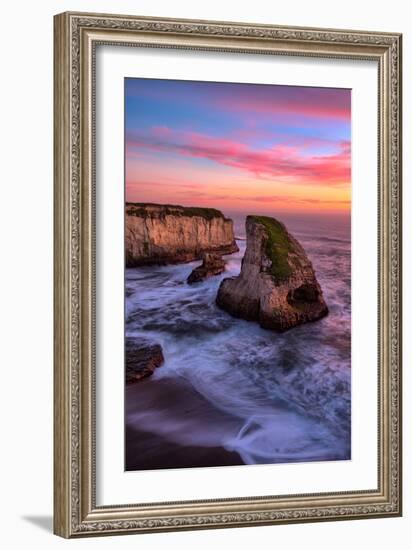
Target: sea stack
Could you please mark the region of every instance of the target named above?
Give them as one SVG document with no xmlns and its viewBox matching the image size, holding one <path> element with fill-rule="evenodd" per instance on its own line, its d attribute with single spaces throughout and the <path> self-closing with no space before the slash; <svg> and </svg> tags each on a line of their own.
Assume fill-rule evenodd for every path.
<svg viewBox="0 0 412 550">
<path fill-rule="evenodd" d="M 218 275 L 224 272 L 225 268 L 225 262 L 221 255 L 213 253 L 205 253 L 203 259 L 203 263 L 192 271 L 187 279 L 187 283 L 191 284 L 200 282 L 207 278 Z"/>
<path fill-rule="evenodd" d="M 163 205 L 144 203 L 127 203 L 125 211 L 125 253 L 126 267 L 132 267 L 145 265 L 179 263 L 202 259 L 205 253 L 230 254 L 238 251 L 234 235 L 232 220 L 224 216 L 222 212 L 212 208 L 186 207 L 175 205 Z"/>
<path fill-rule="evenodd" d="M 224 279 L 219 288 L 216 300 L 217 305 L 235 317 L 258 322 L 261 327 L 281 332 L 301 324 L 317 320 L 327 315 L 328 309 L 312 265 L 300 243 L 288 232 L 284 224 L 274 218 L 263 216 L 248 216 L 246 220 L 246 249 L 239 276 Z"/>
</svg>

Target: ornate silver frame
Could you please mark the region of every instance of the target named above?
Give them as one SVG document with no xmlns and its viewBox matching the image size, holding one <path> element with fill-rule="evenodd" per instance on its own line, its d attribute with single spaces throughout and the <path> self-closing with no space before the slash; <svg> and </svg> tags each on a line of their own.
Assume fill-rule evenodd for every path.
<svg viewBox="0 0 412 550">
<path fill-rule="evenodd" d="M 165 19 L 101 14 L 63 13 L 55 17 L 54 45 L 55 55 L 55 204 L 55 283 L 54 444 L 54 532 L 62 537 L 149 532 L 392 516 L 401 515 L 401 34 L 392 33 L 285 27 L 226 22 Z M 109 43 L 136 46 L 169 47 L 186 49 L 375 60 L 378 65 L 379 134 L 378 138 L 379 224 L 379 350 L 379 392 L 378 490 L 265 497 L 111 506 L 96 506 L 94 425 L 95 421 L 94 320 L 95 309 L 94 282 L 95 262 L 94 203 L 94 54 L 96 45 Z"/>
</svg>

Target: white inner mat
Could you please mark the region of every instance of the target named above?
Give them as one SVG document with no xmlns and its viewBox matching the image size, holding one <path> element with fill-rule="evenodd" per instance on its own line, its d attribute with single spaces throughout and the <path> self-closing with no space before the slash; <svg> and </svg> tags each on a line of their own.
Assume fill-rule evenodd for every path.
<svg viewBox="0 0 412 550">
<path fill-rule="evenodd" d="M 97 505 L 108 505 L 272 495 L 281 495 L 377 489 L 377 64 L 373 62 L 264 55 L 252 55 L 109 46 L 98 46 L 96 56 L 96 126 L 97 273 L 96 455 Z M 352 461 L 240 466 L 128 472 L 124 471 L 124 183 L 124 77 L 164 78 L 188 80 L 322 86 L 352 89 Z"/>
</svg>

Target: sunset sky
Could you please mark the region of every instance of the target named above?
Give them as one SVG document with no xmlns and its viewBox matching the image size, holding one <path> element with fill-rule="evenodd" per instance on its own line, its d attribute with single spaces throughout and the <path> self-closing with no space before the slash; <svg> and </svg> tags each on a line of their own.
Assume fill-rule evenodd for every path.
<svg viewBox="0 0 412 550">
<path fill-rule="evenodd" d="M 333 212 L 350 210 L 351 169 L 351 90 L 322 88 L 141 79 L 125 79 L 126 191 L 127 201 L 178 204 L 190 206 L 208 206 L 230 212 L 236 211 L 262 213 L 291 212 Z"/>
</svg>

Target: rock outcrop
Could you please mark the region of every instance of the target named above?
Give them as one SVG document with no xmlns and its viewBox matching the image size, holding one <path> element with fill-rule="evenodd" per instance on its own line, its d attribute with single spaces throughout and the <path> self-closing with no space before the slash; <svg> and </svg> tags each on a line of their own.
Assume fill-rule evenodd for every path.
<svg viewBox="0 0 412 550">
<path fill-rule="evenodd" d="M 125 246 L 126 266 L 131 267 L 144 265 L 188 262 L 202 258 L 204 252 L 215 252 L 221 254 L 230 254 L 238 250 L 234 236 L 232 220 L 227 218 L 218 210 L 209 208 L 186 207 L 171 205 L 162 205 L 143 203 L 127 203 L 125 213 Z"/>
<path fill-rule="evenodd" d="M 247 245 L 239 276 L 224 279 L 219 288 L 216 300 L 217 305 L 234 316 L 249 320 L 256 321 L 264 328 L 280 331 L 284 331 L 300 324 L 317 320 L 327 315 L 328 309 L 323 297 L 321 288 L 316 278 L 313 267 L 300 243 L 290 234 L 282 223 L 273 218 L 262 216 L 248 216 L 246 220 Z"/>
<path fill-rule="evenodd" d="M 161 346 L 160 345 L 141 338 L 126 337 L 125 342 L 125 360 L 126 368 L 125 370 L 126 384 L 136 383 L 142 379 L 152 375 L 155 369 L 161 366 L 164 362 L 164 358 Z"/>
<path fill-rule="evenodd" d="M 203 259 L 203 263 L 192 271 L 187 280 L 189 284 L 200 282 L 209 277 L 218 275 L 222 273 L 225 269 L 225 262 L 221 255 L 213 253 L 205 253 Z"/>
</svg>

